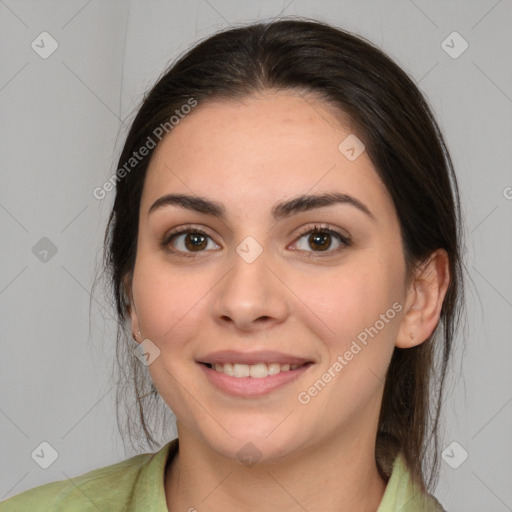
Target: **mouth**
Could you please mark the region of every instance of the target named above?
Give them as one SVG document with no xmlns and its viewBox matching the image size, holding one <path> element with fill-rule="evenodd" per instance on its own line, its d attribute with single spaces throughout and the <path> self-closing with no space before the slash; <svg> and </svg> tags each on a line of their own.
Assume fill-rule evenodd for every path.
<svg viewBox="0 0 512 512">
<path fill-rule="evenodd" d="M 282 388 L 301 377 L 310 367 L 314 366 L 315 361 L 304 358 L 276 352 L 264 351 L 245 353 L 233 351 L 223 351 L 209 354 L 199 358 L 196 362 L 203 372 L 209 384 L 218 391 L 233 396 L 247 398 L 263 396 Z"/>
<path fill-rule="evenodd" d="M 261 379 L 270 377 L 287 372 L 292 372 L 298 369 L 311 365 L 313 362 L 307 362 L 299 364 L 295 363 L 287 363 L 283 364 L 276 362 L 267 363 L 263 362 L 252 364 L 248 364 L 229 362 L 227 363 L 200 363 L 202 364 L 211 370 L 235 378 L 246 378 Z"/>
</svg>

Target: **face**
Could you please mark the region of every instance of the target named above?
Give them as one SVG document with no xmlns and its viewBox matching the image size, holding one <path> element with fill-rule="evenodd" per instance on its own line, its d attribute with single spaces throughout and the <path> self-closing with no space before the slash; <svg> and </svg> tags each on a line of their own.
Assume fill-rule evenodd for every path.
<svg viewBox="0 0 512 512">
<path fill-rule="evenodd" d="M 220 454 L 233 458 L 250 441 L 263 460 L 275 460 L 350 433 L 361 439 L 375 434 L 385 376 L 403 313 L 402 308 L 405 298 L 405 266 L 398 219 L 391 199 L 364 150 L 356 159 L 358 147 L 343 141 L 352 133 L 349 124 L 340 125 L 325 103 L 290 92 L 267 92 L 237 102 L 213 101 L 198 106 L 174 128 L 155 150 L 146 178 L 141 201 L 137 255 L 129 291 L 133 300 L 131 315 L 132 329 L 160 352 L 148 367 L 156 388 L 178 419 L 178 427 Z M 318 196 L 326 194 L 341 199 L 335 202 L 291 201 L 300 196 Z M 177 194 L 192 197 L 180 203 L 163 197 Z"/>
</svg>

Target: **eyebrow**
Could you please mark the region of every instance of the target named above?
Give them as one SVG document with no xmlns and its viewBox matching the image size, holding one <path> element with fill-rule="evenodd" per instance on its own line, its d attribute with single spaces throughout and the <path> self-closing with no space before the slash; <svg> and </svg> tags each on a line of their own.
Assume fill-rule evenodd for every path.
<svg viewBox="0 0 512 512">
<path fill-rule="evenodd" d="M 376 223 L 376 218 L 365 204 L 353 196 L 336 192 L 313 195 L 301 195 L 287 201 L 279 203 L 272 208 L 272 216 L 277 221 L 288 217 L 295 213 L 311 210 L 336 204 L 348 204 L 358 209 L 364 213 Z M 180 194 L 170 194 L 161 197 L 155 201 L 148 211 L 148 215 L 166 206 L 173 205 L 189 210 L 217 217 L 226 222 L 226 210 L 223 204 L 203 197 Z"/>
</svg>

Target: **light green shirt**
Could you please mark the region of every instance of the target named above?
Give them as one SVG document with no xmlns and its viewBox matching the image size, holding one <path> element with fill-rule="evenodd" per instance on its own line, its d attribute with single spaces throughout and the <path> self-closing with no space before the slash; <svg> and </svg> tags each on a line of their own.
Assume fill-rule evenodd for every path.
<svg viewBox="0 0 512 512">
<path fill-rule="evenodd" d="M 138 455 L 113 465 L 97 469 L 70 479 L 46 484 L 23 492 L 0 503 L 0 512 L 100 512 L 135 512 L 168 512 L 164 489 L 164 473 L 168 457 L 174 457 L 178 449 L 178 438 L 166 444 L 157 452 Z M 393 469 L 387 484 L 383 498 L 377 512 L 445 512 L 434 497 L 419 492 L 411 479 L 403 458 L 400 454 L 394 461 Z"/>
</svg>

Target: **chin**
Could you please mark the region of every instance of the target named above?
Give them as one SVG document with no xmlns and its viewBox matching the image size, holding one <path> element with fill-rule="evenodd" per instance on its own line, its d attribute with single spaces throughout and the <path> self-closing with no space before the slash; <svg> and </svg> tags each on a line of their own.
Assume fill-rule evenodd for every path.
<svg viewBox="0 0 512 512">
<path fill-rule="evenodd" d="M 307 437 L 304 428 L 298 428 L 292 431 L 289 425 L 284 426 L 286 415 L 277 420 L 263 419 L 259 421 L 254 418 L 239 419 L 235 422 L 228 422 L 228 430 L 231 436 L 224 431 L 218 436 L 212 436 L 212 430 L 208 428 L 208 434 L 203 436 L 212 449 L 228 458 L 240 461 L 245 465 L 249 466 L 257 462 L 273 463 L 300 448 L 306 440 L 302 438 Z"/>
</svg>

